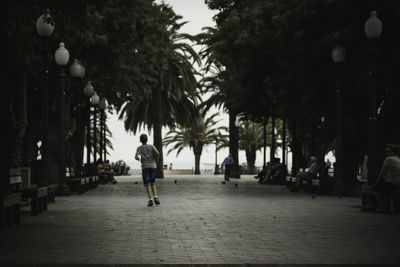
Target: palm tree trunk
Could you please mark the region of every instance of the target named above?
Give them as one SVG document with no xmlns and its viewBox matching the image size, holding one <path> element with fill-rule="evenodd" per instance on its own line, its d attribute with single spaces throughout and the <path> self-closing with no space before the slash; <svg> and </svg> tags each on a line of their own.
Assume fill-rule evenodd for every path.
<svg viewBox="0 0 400 267">
<path fill-rule="evenodd" d="M 152 89 L 152 97 L 153 103 L 152 107 L 153 123 L 153 135 L 154 145 L 157 149 L 159 151 L 160 155 L 159 159 L 157 163 L 157 178 L 164 178 L 163 169 L 163 160 L 162 139 L 162 135 L 161 114 L 161 92 L 160 88 L 157 87 Z"/>
<path fill-rule="evenodd" d="M 199 145 L 199 146 L 193 148 L 195 157 L 195 170 L 194 174 L 195 174 L 199 175 L 200 173 L 200 160 L 202 152 L 203 147 L 201 146 L 203 145 Z"/>
<path fill-rule="evenodd" d="M 252 148 L 247 150 L 246 150 L 247 168 L 247 174 L 251 174 L 256 173 L 255 163 L 256 157 L 256 150 Z"/>
<path fill-rule="evenodd" d="M 196 175 L 200 175 L 200 162 L 201 154 L 195 154 L 195 170 L 194 174 Z"/>
</svg>

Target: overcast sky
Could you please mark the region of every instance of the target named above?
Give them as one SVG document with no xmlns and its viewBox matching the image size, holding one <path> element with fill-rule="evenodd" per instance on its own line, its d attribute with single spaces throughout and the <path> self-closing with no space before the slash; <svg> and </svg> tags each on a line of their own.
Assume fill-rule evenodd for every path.
<svg viewBox="0 0 400 267">
<path fill-rule="evenodd" d="M 151 134 L 144 129 L 135 135 L 126 132 L 122 121 L 117 120 L 116 114 L 109 116 L 108 126 L 113 135 L 112 143 L 113 141 L 114 150 L 110 152 L 109 160 L 113 162 L 121 159 L 132 164 L 131 168 L 140 168 L 140 163 L 134 160 L 134 155 L 136 148 L 140 145 L 139 138 L 140 134 L 144 133 L 148 134 L 150 143 L 153 143 L 153 138 Z M 165 0 L 164 2 L 172 6 L 176 14 L 183 16 L 182 21 L 189 21 L 181 28 L 181 32 L 192 34 L 196 34 L 200 33 L 202 28 L 208 26 L 214 26 L 215 24 L 212 18 L 215 13 L 207 8 L 203 0 Z M 189 149 L 184 149 L 177 158 L 176 153 L 172 152 L 167 156 L 168 147 L 164 149 L 164 164 L 168 164 L 173 163 L 173 167 L 180 168 L 190 168 L 194 167 L 194 153 Z M 211 145 L 204 148 L 201 158 L 201 164 L 210 164 L 210 169 L 215 161 L 215 145 Z M 219 111 L 221 113 L 219 125 L 223 125 L 228 126 L 228 116 L 223 111 Z M 220 164 L 225 156 L 227 156 L 228 150 L 225 149 L 218 152 L 218 163 Z M 246 161 L 244 152 L 239 153 L 239 162 L 240 164 Z M 257 162 L 262 162 L 262 157 L 259 152 Z M 163 128 L 163 137 L 169 129 Z M 216 110 L 211 110 L 211 112 L 219 112 Z M 156 1 L 160 3 L 162 1 Z"/>
</svg>

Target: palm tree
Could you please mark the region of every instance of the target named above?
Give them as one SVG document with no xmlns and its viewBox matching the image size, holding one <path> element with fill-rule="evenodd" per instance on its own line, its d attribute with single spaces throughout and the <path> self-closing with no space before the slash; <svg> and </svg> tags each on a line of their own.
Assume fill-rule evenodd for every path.
<svg viewBox="0 0 400 267">
<path fill-rule="evenodd" d="M 162 11 L 165 16 L 165 33 L 167 36 L 166 40 L 159 49 L 157 56 L 156 64 L 149 73 L 152 78 L 149 86 L 134 90 L 121 110 L 120 115 L 120 119 L 124 118 L 125 122 L 125 129 L 135 132 L 143 126 L 153 128 L 154 144 L 160 152 L 160 159 L 157 165 L 157 177 L 163 178 L 162 127 L 165 126 L 173 127 L 177 124 L 183 125 L 189 122 L 195 112 L 192 108 L 197 86 L 197 81 L 195 77 L 196 72 L 193 66 L 194 63 L 201 64 L 200 58 L 190 45 L 183 40 L 191 40 L 193 36 L 178 33 L 178 30 L 186 23 L 176 23 L 181 17 L 176 15 L 170 7 L 163 4 L 161 6 Z M 158 39 L 163 40 L 162 35 Z"/>
<path fill-rule="evenodd" d="M 190 125 L 184 126 L 179 126 L 169 131 L 163 141 L 164 146 L 173 145 L 169 150 L 168 154 L 175 150 L 177 155 L 185 148 L 188 147 L 192 149 L 194 153 L 195 159 L 195 174 L 200 174 L 200 160 L 204 145 L 214 144 L 217 137 L 220 139 L 222 135 L 217 135 L 214 127 L 217 122 L 214 120 L 218 113 L 215 113 L 209 117 L 206 118 L 206 110 L 202 108 L 192 120 Z M 217 129 L 222 131 L 227 127 L 222 127 Z"/>
<path fill-rule="evenodd" d="M 263 126 L 264 125 L 247 120 L 241 123 L 239 130 L 239 149 L 244 150 L 246 155 L 248 170 L 250 173 L 254 173 L 256 169 L 255 167 L 256 155 L 256 151 L 261 149 L 263 146 Z"/>
</svg>

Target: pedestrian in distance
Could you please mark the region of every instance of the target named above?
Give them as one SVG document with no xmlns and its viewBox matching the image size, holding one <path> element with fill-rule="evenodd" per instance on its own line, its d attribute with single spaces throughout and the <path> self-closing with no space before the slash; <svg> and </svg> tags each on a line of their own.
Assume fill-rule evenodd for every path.
<svg viewBox="0 0 400 267">
<path fill-rule="evenodd" d="M 222 164 L 225 168 L 225 172 L 224 179 L 225 181 L 229 181 L 231 174 L 232 164 L 233 166 L 234 161 L 230 153 L 224 160 Z"/>
<path fill-rule="evenodd" d="M 153 206 L 154 204 L 159 205 L 160 203 L 157 193 L 155 182 L 155 179 L 157 171 L 157 162 L 159 158 L 160 154 L 158 150 L 151 144 L 147 144 L 148 138 L 146 134 L 142 134 L 140 137 L 140 141 L 142 145 L 138 147 L 135 155 L 135 159 L 141 162 L 143 183 L 146 188 L 147 194 L 149 199 L 147 206 Z M 154 202 L 152 196 L 153 194 Z"/>
</svg>

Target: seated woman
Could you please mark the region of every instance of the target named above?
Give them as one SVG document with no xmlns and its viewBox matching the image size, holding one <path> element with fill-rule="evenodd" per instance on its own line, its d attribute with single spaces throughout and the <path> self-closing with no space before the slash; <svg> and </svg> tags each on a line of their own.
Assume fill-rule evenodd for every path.
<svg viewBox="0 0 400 267">
<path fill-rule="evenodd" d="M 390 200 L 393 199 L 393 212 L 396 213 L 400 212 L 399 202 L 397 198 L 400 193 L 400 145 L 388 144 L 385 149 L 385 153 L 386 157 L 384 161 L 380 171 L 378 175 L 376 183 L 372 185 L 372 189 L 383 194 L 383 201 L 380 202 L 380 207 L 378 211 L 386 212 L 390 212 L 391 205 Z"/>
</svg>

